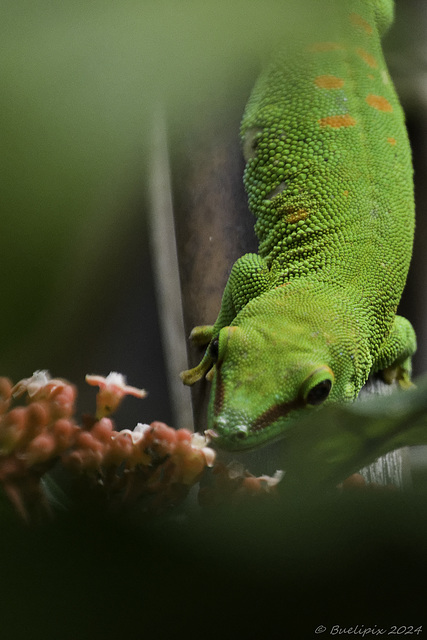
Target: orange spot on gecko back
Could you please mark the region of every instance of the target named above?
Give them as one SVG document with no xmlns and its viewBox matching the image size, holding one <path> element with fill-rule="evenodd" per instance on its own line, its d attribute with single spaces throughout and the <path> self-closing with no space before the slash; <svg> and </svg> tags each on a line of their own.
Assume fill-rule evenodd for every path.
<svg viewBox="0 0 427 640">
<path fill-rule="evenodd" d="M 286 217 L 286 222 L 291 223 L 295 223 L 301 220 L 302 220 L 306 219 L 309 215 L 309 211 L 308 213 L 305 209 L 302 209 L 290 214 Z"/>
<path fill-rule="evenodd" d="M 324 52 L 344 49 L 344 48 L 341 44 L 333 42 L 319 42 L 311 45 L 308 48 L 309 51 L 318 52 Z"/>
<path fill-rule="evenodd" d="M 343 193 L 343 194 L 346 198 L 349 194 L 349 191 L 348 190 L 344 190 Z"/>
<path fill-rule="evenodd" d="M 388 137 L 387 140 L 387 142 L 393 146 L 397 144 L 397 142 L 395 138 L 393 137 Z"/>
<path fill-rule="evenodd" d="M 380 111 L 387 112 L 392 112 L 394 107 L 389 103 L 387 99 L 382 96 L 372 95 L 374 94 L 369 94 L 366 98 L 366 102 L 372 107 Z"/>
<path fill-rule="evenodd" d="M 357 48 L 356 51 L 357 55 L 364 60 L 364 61 L 369 67 L 373 68 L 377 68 L 378 64 L 375 58 L 363 49 L 361 48 Z"/>
<path fill-rule="evenodd" d="M 352 13 L 350 16 L 350 20 L 353 25 L 357 27 L 362 28 L 368 35 L 372 35 L 373 30 L 371 26 L 363 17 L 356 13 Z"/>
<path fill-rule="evenodd" d="M 344 80 L 335 76 L 331 75 L 320 75 L 315 78 L 315 84 L 320 88 L 330 89 L 334 89 L 341 88 L 344 84 Z"/>
<path fill-rule="evenodd" d="M 318 122 L 321 127 L 325 127 L 328 126 L 333 128 L 350 127 L 356 125 L 356 120 L 351 116 L 347 114 L 343 115 L 338 115 L 321 118 Z"/>
</svg>

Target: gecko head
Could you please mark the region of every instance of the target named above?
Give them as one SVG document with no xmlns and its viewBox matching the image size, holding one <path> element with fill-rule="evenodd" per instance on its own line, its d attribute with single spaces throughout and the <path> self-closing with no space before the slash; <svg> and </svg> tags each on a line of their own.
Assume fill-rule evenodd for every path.
<svg viewBox="0 0 427 640">
<path fill-rule="evenodd" d="M 218 447 L 231 450 L 249 449 L 285 435 L 289 424 L 306 412 L 315 410 L 327 403 L 354 399 L 361 385 L 356 382 L 354 356 L 355 344 L 354 335 L 345 330 L 345 321 L 336 321 L 327 310 L 310 314 L 301 310 L 304 306 L 291 310 L 288 300 L 285 305 L 278 304 L 274 313 L 269 313 L 265 305 L 268 300 L 259 301 L 262 296 L 249 304 L 237 317 L 233 326 L 224 327 L 210 345 L 210 354 L 215 363 L 208 421 L 209 433 Z M 280 300 L 269 292 L 269 304 Z"/>
</svg>

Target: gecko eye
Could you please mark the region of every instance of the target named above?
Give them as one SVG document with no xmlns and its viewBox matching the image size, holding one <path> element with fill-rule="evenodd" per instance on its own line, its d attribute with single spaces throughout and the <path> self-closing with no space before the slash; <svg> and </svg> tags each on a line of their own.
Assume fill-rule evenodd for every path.
<svg viewBox="0 0 427 640">
<path fill-rule="evenodd" d="M 334 381 L 334 375 L 331 369 L 325 365 L 316 369 L 305 381 L 303 385 L 302 392 L 303 397 L 306 404 L 313 406 L 319 405 L 325 401 L 329 395 Z"/>
<path fill-rule="evenodd" d="M 211 341 L 211 342 L 208 348 L 209 357 L 211 358 L 212 362 L 218 366 L 222 361 L 227 350 L 227 346 L 230 335 L 237 327 L 223 327 L 216 337 Z"/>
<path fill-rule="evenodd" d="M 322 403 L 327 398 L 332 387 L 332 383 L 330 379 L 325 379 L 317 384 L 309 390 L 306 399 L 307 403 L 311 405 L 318 405 Z"/>
<path fill-rule="evenodd" d="M 236 327 L 228 327 L 223 327 L 213 340 L 211 342 L 208 348 L 208 352 L 209 356 L 213 362 L 218 366 L 224 358 L 227 351 L 227 346 L 229 341 L 230 335 L 236 331 Z"/>
<path fill-rule="evenodd" d="M 213 361 L 213 362 L 217 362 L 219 354 L 219 339 L 217 336 L 211 343 L 209 348 L 209 352 L 210 356 Z"/>
</svg>

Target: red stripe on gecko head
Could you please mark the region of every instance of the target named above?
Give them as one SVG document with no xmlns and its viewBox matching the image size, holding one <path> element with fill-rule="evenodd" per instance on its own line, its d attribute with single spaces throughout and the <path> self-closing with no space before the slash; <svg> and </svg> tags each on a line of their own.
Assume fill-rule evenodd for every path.
<svg viewBox="0 0 427 640">
<path fill-rule="evenodd" d="M 214 415 L 218 415 L 223 407 L 224 399 L 224 387 L 222 379 L 220 367 L 216 366 L 216 383 L 214 401 Z"/>
<path fill-rule="evenodd" d="M 291 411 L 304 407 L 305 403 L 300 397 L 292 401 L 281 403 L 273 406 L 268 409 L 257 418 L 252 424 L 250 428 L 251 432 L 261 431 L 273 423 L 281 417 L 286 417 Z"/>
</svg>

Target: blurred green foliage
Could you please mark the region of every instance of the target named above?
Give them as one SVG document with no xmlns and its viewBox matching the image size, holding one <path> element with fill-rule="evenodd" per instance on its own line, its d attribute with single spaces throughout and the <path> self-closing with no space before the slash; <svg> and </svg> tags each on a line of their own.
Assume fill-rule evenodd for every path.
<svg viewBox="0 0 427 640">
<path fill-rule="evenodd" d="M 183 131 L 208 110 L 217 109 L 223 118 L 245 82 L 245 73 L 275 40 L 288 37 L 302 17 L 299 3 L 274 0 L 206 3 L 200 0 L 177 2 L 170 0 L 81 1 L 25 0 L 18 3 L 6 0 L 0 6 L 0 31 L 2 45 L 0 115 L 1 154 L 0 159 L 0 288 L 2 304 L 0 318 L 0 360 L 2 371 L 14 375 L 30 374 L 32 348 L 44 341 L 47 351 L 50 334 L 70 322 L 89 295 L 115 276 L 110 264 L 105 274 L 102 267 L 114 261 L 113 245 L 126 244 L 126 235 L 139 228 L 135 217 L 142 215 L 128 201 L 146 194 L 153 111 L 166 103 L 174 130 Z M 53 338 L 60 341 L 61 331 Z"/>
<path fill-rule="evenodd" d="M 427 444 L 427 376 L 416 379 L 416 386 L 404 391 L 398 389 L 389 395 L 372 395 L 354 403 L 329 406 L 318 412 L 314 412 L 295 422 L 288 431 L 285 438 L 278 444 L 286 473 L 282 485 L 285 492 L 307 492 L 312 495 L 322 490 L 332 489 L 352 474 L 374 462 L 382 455 L 402 447 Z"/>
</svg>

